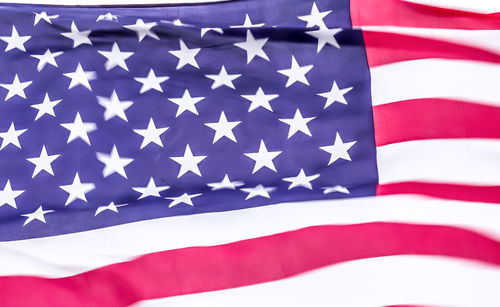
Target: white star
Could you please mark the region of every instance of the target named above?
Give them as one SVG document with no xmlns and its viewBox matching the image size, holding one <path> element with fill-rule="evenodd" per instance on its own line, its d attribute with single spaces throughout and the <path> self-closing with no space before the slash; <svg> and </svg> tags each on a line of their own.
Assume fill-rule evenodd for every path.
<svg viewBox="0 0 500 307">
<path fill-rule="evenodd" d="M 118 213 L 118 207 L 122 207 L 127 205 L 128 204 L 115 205 L 114 202 L 112 202 L 106 206 L 100 206 L 96 209 L 95 216 L 96 216 L 104 211 L 112 211 Z"/>
<path fill-rule="evenodd" d="M 157 26 L 158 22 L 150 22 L 146 23 L 141 19 L 137 19 L 135 24 L 131 25 L 125 25 L 124 27 L 130 30 L 135 31 L 138 37 L 139 42 L 140 42 L 147 36 L 151 37 L 157 40 L 159 40 L 160 39 L 157 34 L 150 30 L 154 27 Z"/>
<path fill-rule="evenodd" d="M 142 83 L 142 88 L 141 86 L 140 92 L 141 94 L 150 90 L 153 89 L 160 92 L 164 92 L 163 91 L 160 84 L 168 80 L 170 78 L 167 76 L 156 76 L 156 75 L 153 69 L 150 69 L 149 73 L 148 73 L 147 77 L 140 77 L 134 78 L 136 81 Z"/>
<path fill-rule="evenodd" d="M 335 38 L 336 34 L 342 31 L 342 28 L 334 28 L 330 29 L 326 28 L 322 28 L 318 30 L 308 31 L 306 31 L 306 35 L 307 34 L 314 37 L 318 39 L 317 52 L 318 53 L 322 50 L 325 45 L 328 44 L 335 47 L 335 48 L 340 49 L 340 46 Z"/>
<path fill-rule="evenodd" d="M 42 20 L 46 21 L 47 23 L 52 24 L 52 19 L 55 19 L 59 17 L 59 15 L 50 15 L 50 16 L 44 11 L 40 13 L 35 13 L 34 25 L 36 25 Z"/>
<path fill-rule="evenodd" d="M 191 151 L 189 144 L 187 145 L 186 146 L 184 156 L 178 157 L 169 157 L 176 162 L 181 165 L 177 178 L 181 177 L 181 176 L 190 171 L 197 175 L 201 177 L 202 176 L 198 167 L 198 164 L 204 160 L 207 156 L 194 156 Z"/>
<path fill-rule="evenodd" d="M 244 185 L 244 182 L 241 181 L 237 181 L 231 182 L 227 174 L 226 174 L 221 182 L 209 183 L 206 185 L 212 188 L 211 190 L 214 191 L 224 189 L 228 189 L 235 190 L 236 188 Z"/>
<path fill-rule="evenodd" d="M 248 194 L 245 200 L 251 199 L 251 198 L 259 196 L 267 198 L 270 198 L 269 192 L 271 192 L 275 190 L 277 188 L 265 187 L 261 184 L 258 185 L 252 188 L 241 188 L 240 190 Z"/>
<path fill-rule="evenodd" d="M 172 201 L 169 206 L 169 208 L 170 208 L 182 203 L 192 206 L 194 206 L 192 200 L 192 198 L 198 197 L 198 196 L 202 195 L 201 193 L 197 194 L 189 194 L 185 193 L 181 195 L 181 196 L 169 198 L 167 197 L 166 199 L 172 200 Z"/>
<path fill-rule="evenodd" d="M 251 102 L 251 105 L 249 107 L 248 112 L 251 112 L 256 109 L 260 107 L 262 107 L 272 112 L 273 111 L 271 105 L 270 106 L 270 101 L 280 96 L 277 94 L 265 94 L 261 87 L 260 86 L 254 95 L 241 95 L 241 97 L 245 98 Z"/>
<path fill-rule="evenodd" d="M 241 74 L 235 74 L 229 75 L 223 65 L 218 75 L 204 75 L 208 78 L 214 80 L 213 85 L 212 83 L 211 89 L 216 89 L 222 86 L 226 86 L 230 88 L 235 89 L 235 88 L 232 82 L 234 80 L 241 76 Z"/>
<path fill-rule="evenodd" d="M 25 226 L 32 221 L 35 220 L 42 221 L 40 222 L 46 223 L 45 216 L 45 214 L 51 213 L 55 211 L 53 210 L 43 210 L 42 206 L 39 206 L 37 210 L 35 212 L 28 214 L 24 214 L 20 216 L 27 217 L 23 225 L 23 227 Z"/>
<path fill-rule="evenodd" d="M 31 81 L 20 82 L 20 81 L 17 74 L 16 74 L 12 83 L 10 84 L 0 84 L 0 86 L 8 90 L 5 100 L 6 101 L 11 98 L 15 96 L 19 96 L 25 99 L 26 99 L 26 96 L 24 91 L 26 87 L 27 87 L 33 82 Z"/>
<path fill-rule="evenodd" d="M 246 41 L 237 43 L 234 43 L 234 45 L 246 51 L 247 53 L 247 64 L 249 64 L 255 56 L 261 57 L 267 61 L 269 61 L 268 55 L 264 52 L 263 48 L 269 38 L 255 39 L 250 30 L 247 30 Z"/>
<path fill-rule="evenodd" d="M 72 123 L 64 123 L 60 125 L 70 131 L 67 142 L 68 144 L 74 140 L 79 138 L 89 145 L 91 145 L 90 140 L 88 136 L 88 133 L 96 130 L 98 126 L 94 123 L 87 122 L 83 122 L 79 112 L 78 111 Z"/>
<path fill-rule="evenodd" d="M 253 24 L 248 14 L 247 15 L 246 13 L 245 18 L 243 25 L 240 25 L 230 26 L 230 28 L 250 28 L 261 27 L 265 25 L 265 23 Z"/>
<path fill-rule="evenodd" d="M 309 83 L 305 75 L 313 68 L 313 65 L 300 66 L 294 56 L 292 54 L 292 58 L 291 67 L 288 69 L 279 70 L 278 73 L 282 74 L 288 77 L 288 80 L 286 84 L 286 88 L 290 86 L 296 82 L 300 82 L 309 86 Z"/>
<path fill-rule="evenodd" d="M 348 104 L 344 96 L 346 94 L 354 88 L 352 87 L 341 89 L 339 89 L 338 84 L 337 86 L 336 81 L 334 81 L 331 90 L 327 92 L 316 94 L 319 96 L 326 98 L 327 100 L 325 104 L 324 109 L 325 109 L 332 104 L 336 102 L 338 102 L 346 105 Z"/>
<path fill-rule="evenodd" d="M 160 138 L 161 134 L 162 134 L 170 128 L 168 127 L 160 128 L 156 128 L 153 118 L 150 118 L 148 125 L 146 129 L 134 129 L 133 131 L 143 137 L 143 141 L 140 148 L 142 149 L 146 146 L 151 143 L 155 143 L 161 147 L 163 147 L 163 144 Z"/>
<path fill-rule="evenodd" d="M 345 194 L 350 194 L 349 190 L 345 187 L 344 186 L 336 185 L 337 186 L 329 187 L 324 187 L 323 190 L 324 188 L 323 194 L 328 194 L 336 192 L 339 192 Z"/>
<path fill-rule="evenodd" d="M 321 150 L 328 152 L 331 156 L 328 165 L 330 165 L 337 160 L 340 159 L 351 161 L 348 151 L 357 141 L 350 142 L 344 143 L 341 138 L 339 133 L 337 132 L 335 140 L 333 145 L 320 147 Z"/>
<path fill-rule="evenodd" d="M 198 112 L 195 105 L 199 102 L 203 100 L 205 97 L 191 97 L 191 96 L 188 90 L 186 89 L 181 98 L 168 98 L 170 101 L 178 105 L 177 113 L 176 114 L 176 118 L 180 115 L 185 111 L 189 111 L 194 114 L 198 115 Z"/>
<path fill-rule="evenodd" d="M 301 132 L 309 136 L 313 136 L 312 135 L 307 125 L 307 123 L 308 123 L 316 117 L 311 117 L 303 118 L 303 117 L 299 109 L 297 109 L 293 118 L 289 119 L 278 119 L 291 127 L 289 127 L 288 139 L 294 135 L 296 133 L 300 131 Z"/>
<path fill-rule="evenodd" d="M 97 16 L 99 17 L 96 20 L 96 22 L 103 21 L 118 21 L 118 19 L 116 15 L 114 15 L 110 12 L 108 12 L 108 13 Z"/>
<path fill-rule="evenodd" d="M 14 49 L 18 49 L 22 51 L 26 52 L 24 45 L 31 37 L 32 36 L 19 36 L 19 35 L 14 25 L 12 28 L 11 36 L 1 36 L 0 39 L 7 43 L 7 45 L 5 51 L 8 51 Z"/>
<path fill-rule="evenodd" d="M 20 149 L 21 147 L 18 137 L 28 130 L 24 129 L 16 130 L 13 122 L 12 122 L 9 128 L 6 132 L 1 132 L 0 134 L 0 138 L 4 139 L 3 140 L 0 149 L 1 150 L 7 146 L 7 145 L 12 144 Z"/>
<path fill-rule="evenodd" d="M 125 61 L 127 59 L 135 53 L 131 52 L 122 52 L 119 47 L 117 43 L 115 42 L 112 47 L 111 51 L 99 51 L 97 52 L 107 58 L 105 65 L 106 70 L 108 71 L 117 66 L 121 67 L 127 71 L 129 71 L 128 67 Z"/>
<path fill-rule="evenodd" d="M 133 187 L 132 189 L 137 192 L 141 194 L 138 199 L 140 199 L 151 196 L 156 197 L 161 197 L 160 192 L 164 191 L 170 188 L 169 186 L 161 186 L 157 187 L 153 177 L 151 177 L 146 187 Z"/>
<path fill-rule="evenodd" d="M 210 31 L 213 31 L 222 35 L 223 33 L 223 32 L 222 28 L 216 27 L 207 27 L 205 28 L 201 28 L 201 37 L 204 37 L 205 34 Z"/>
<path fill-rule="evenodd" d="M 31 105 L 31 107 L 36 109 L 38 110 L 37 114 L 35 118 L 35 121 L 42 117 L 43 115 L 47 114 L 53 116 L 51 117 L 55 117 L 54 108 L 54 107 L 58 105 L 62 100 L 57 100 L 51 101 L 49 96 L 46 92 L 43 102 L 38 104 Z"/>
<path fill-rule="evenodd" d="M 37 66 L 37 70 L 40 71 L 48 64 L 49 64 L 55 67 L 58 67 L 55 57 L 59 56 L 63 54 L 63 52 L 58 52 L 52 53 L 48 48 L 43 55 L 30 55 L 33 57 L 39 60 L 39 62 Z"/>
<path fill-rule="evenodd" d="M 110 154 L 102 153 L 96 153 L 97 159 L 105 165 L 102 173 L 105 178 L 109 176 L 114 173 L 117 173 L 126 179 L 128 179 L 124 168 L 134 160 L 130 158 L 121 158 L 115 144 L 112 149 Z"/>
<path fill-rule="evenodd" d="M 122 119 L 128 123 L 127 115 L 126 117 L 125 111 L 134 103 L 131 101 L 120 101 L 115 90 L 114 90 L 109 98 L 107 97 L 97 96 L 98 102 L 101 106 L 105 108 L 104 117 L 105 121 L 108 121 L 116 116 Z"/>
<path fill-rule="evenodd" d="M 265 144 L 263 140 L 261 140 L 259 150 L 257 153 L 245 153 L 246 156 L 255 161 L 254 170 L 253 168 L 252 174 L 256 172 L 262 168 L 263 167 L 269 168 L 275 172 L 277 172 L 277 171 L 273 162 L 273 158 L 274 160 L 278 155 L 282 153 L 282 151 L 275 151 L 269 152 L 267 149 Z"/>
<path fill-rule="evenodd" d="M 0 207 L 1 207 L 6 204 L 12 207 L 13 208 L 17 209 L 17 205 L 15 199 L 24 192 L 26 191 L 24 190 L 12 190 L 12 188 L 9 180 L 7 180 L 6 185 L 5 185 L 3 190 L 0 190 Z"/>
<path fill-rule="evenodd" d="M 81 85 L 92 91 L 89 81 L 89 80 L 93 80 L 97 78 L 97 75 L 95 71 L 84 71 L 81 65 L 81 63 L 78 63 L 76 70 L 73 72 L 68 73 L 64 73 L 63 75 L 71 79 L 71 82 L 68 88 L 69 89 L 70 89 L 78 85 Z"/>
<path fill-rule="evenodd" d="M 182 23 L 182 21 L 178 18 L 176 19 L 172 22 L 174 26 L 182 27 L 183 26 L 187 26 L 187 24 Z"/>
<path fill-rule="evenodd" d="M 61 33 L 61 35 L 62 35 L 72 40 L 73 40 L 73 48 L 75 48 L 83 44 L 93 45 L 92 44 L 92 43 L 88 37 L 89 36 L 91 32 L 90 30 L 86 31 L 79 31 L 74 21 L 72 21 L 71 28 L 71 32 Z"/>
<path fill-rule="evenodd" d="M 298 18 L 306 22 L 307 22 L 306 27 L 308 28 L 312 27 L 317 26 L 320 28 L 325 28 L 326 26 L 323 19 L 330 13 L 332 12 L 331 10 L 322 12 L 319 11 L 317 7 L 315 2 L 313 2 L 313 3 L 310 14 L 302 16 L 298 16 Z"/>
<path fill-rule="evenodd" d="M 28 158 L 27 160 L 35 165 L 35 168 L 33 172 L 32 178 L 33 178 L 39 173 L 43 170 L 50 174 L 54 177 L 54 173 L 51 164 L 52 163 L 60 156 L 59 154 L 55 155 L 48 155 L 45 146 L 42 146 L 42 149 L 39 157 L 33 158 Z"/>
<path fill-rule="evenodd" d="M 288 190 L 292 189 L 296 187 L 303 187 L 307 189 L 312 190 L 312 188 L 311 181 L 312 181 L 320 177 L 320 175 L 316 174 L 308 176 L 305 173 L 303 169 L 301 169 L 298 175 L 294 177 L 290 177 L 284 178 L 281 180 L 286 181 L 291 183 L 288 188 Z"/>
<path fill-rule="evenodd" d="M 179 39 L 180 49 L 180 50 L 173 51 L 169 51 L 171 54 L 178 58 L 178 63 L 176 67 L 176 71 L 189 64 L 194 67 L 199 69 L 199 66 L 195 58 L 195 56 L 199 53 L 201 49 L 200 48 L 196 48 L 190 49 L 187 47 L 182 39 Z"/>
<path fill-rule="evenodd" d="M 224 112 L 222 111 L 219 118 L 219 121 L 214 123 L 205 123 L 205 125 L 214 130 L 215 130 L 215 134 L 214 136 L 213 143 L 215 143 L 220 139 L 223 137 L 226 137 L 234 142 L 237 142 L 233 132 L 232 129 L 234 129 L 237 125 L 241 123 L 241 121 L 239 121 L 229 122 L 226 117 Z"/>
<path fill-rule="evenodd" d="M 83 201 L 87 202 L 87 200 L 85 194 L 95 189 L 95 184 L 93 183 L 82 183 L 80 180 L 78 172 L 75 175 L 72 183 L 68 185 L 65 185 L 59 186 L 60 188 L 69 194 L 67 199 L 65 203 L 65 207 L 66 206 L 77 199 L 83 200 Z"/>
</svg>

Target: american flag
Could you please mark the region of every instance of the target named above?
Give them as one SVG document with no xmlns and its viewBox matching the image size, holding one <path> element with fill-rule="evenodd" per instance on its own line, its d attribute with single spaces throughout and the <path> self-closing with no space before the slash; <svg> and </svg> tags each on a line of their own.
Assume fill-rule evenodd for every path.
<svg viewBox="0 0 500 307">
<path fill-rule="evenodd" d="M 500 90 L 500 26 L 499 5 L 480 0 L 474 9 L 457 0 L 439 8 L 429 0 L 249 0 L 175 5 L 93 7 L 2 4 L 0 12 L 0 306 L 354 306 L 500 306 Z"/>
</svg>

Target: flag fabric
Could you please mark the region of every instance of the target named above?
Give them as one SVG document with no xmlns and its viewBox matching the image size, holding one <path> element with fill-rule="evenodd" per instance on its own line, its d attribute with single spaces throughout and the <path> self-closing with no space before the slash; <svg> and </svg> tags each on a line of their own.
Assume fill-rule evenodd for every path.
<svg viewBox="0 0 500 307">
<path fill-rule="evenodd" d="M 375 0 L 250 0 L 209 3 L 141 6 L 87 7 L 1 4 L 0 15 L 0 306 L 457 306 L 500 306 L 500 101 L 497 84 L 500 77 L 499 15 L 494 4 L 435 6 L 431 1 Z"/>
</svg>

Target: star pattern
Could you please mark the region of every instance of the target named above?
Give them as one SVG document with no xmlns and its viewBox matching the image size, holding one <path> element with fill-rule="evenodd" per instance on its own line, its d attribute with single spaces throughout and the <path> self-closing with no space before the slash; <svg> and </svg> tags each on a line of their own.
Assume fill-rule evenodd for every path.
<svg viewBox="0 0 500 307">
<path fill-rule="evenodd" d="M 202 176 L 198 166 L 198 164 L 202 162 L 207 156 L 194 156 L 190 148 L 189 144 L 187 144 L 185 150 L 184 155 L 177 157 L 169 157 L 181 166 L 177 178 L 178 178 L 189 172 L 191 172 L 201 177 Z"/>
<path fill-rule="evenodd" d="M 157 26 L 158 22 L 150 22 L 146 23 L 141 19 L 137 19 L 135 24 L 129 25 L 125 25 L 124 27 L 128 29 L 136 32 L 139 42 L 140 42 L 146 37 L 150 37 L 157 40 L 161 40 L 160 39 L 157 34 L 154 33 L 151 29 L 156 26 Z"/>
<path fill-rule="evenodd" d="M 138 82 L 142 84 L 140 91 L 141 95 L 142 94 L 150 90 L 157 90 L 155 91 L 163 92 L 163 90 L 160 84 L 168 80 L 170 78 L 167 76 L 156 76 L 156 75 L 153 69 L 150 69 L 149 73 L 148 73 L 147 77 L 139 77 L 133 78 Z"/>
<path fill-rule="evenodd" d="M 237 121 L 229 122 L 226 117 L 224 111 L 222 111 L 219 118 L 219 121 L 214 123 L 205 123 L 205 125 L 214 130 L 215 130 L 215 134 L 214 136 L 213 143 L 215 143 L 222 138 L 225 137 L 234 142 L 238 142 L 237 141 L 234 134 L 232 130 L 238 125 L 242 122 L 241 121 Z"/>
<path fill-rule="evenodd" d="M 80 31 L 77 27 L 74 21 L 73 21 L 71 25 L 71 32 L 60 33 L 62 35 L 72 40 L 73 40 L 73 48 L 75 48 L 81 45 L 93 45 L 90 39 L 89 38 L 90 33 L 91 35 L 91 30 L 85 31 Z"/>
<path fill-rule="evenodd" d="M 6 132 L 0 132 L 0 138 L 2 138 L 2 142 L 0 146 L 0 150 L 4 149 L 7 145 L 11 144 L 17 147 L 17 148 L 21 148 L 21 145 L 19 141 L 19 136 L 26 132 L 29 129 L 24 129 L 16 130 L 15 127 L 14 123 L 12 122 L 9 128 Z"/>
<path fill-rule="evenodd" d="M 331 10 L 320 12 L 315 2 L 314 1 L 309 15 L 298 16 L 299 19 L 306 22 L 306 26 L 307 28 L 316 27 L 316 26 L 320 28 L 321 29 L 326 27 L 324 20 L 325 17 L 332 12 Z"/>
<path fill-rule="evenodd" d="M 87 200 L 85 194 L 95 189 L 95 183 L 82 183 L 79 176 L 78 171 L 75 175 L 72 183 L 68 185 L 63 185 L 59 187 L 69 194 L 64 206 L 70 205 L 69 204 L 78 199 L 82 200 L 87 203 Z"/>
<path fill-rule="evenodd" d="M 61 99 L 52 101 L 49 96 L 47 92 L 42 103 L 36 104 L 31 105 L 31 107 L 38 110 L 35 120 L 36 121 L 42 117 L 46 114 L 50 115 L 50 116 L 54 117 L 56 116 L 54 110 L 55 107 L 62 101 Z"/>
<path fill-rule="evenodd" d="M 319 178 L 321 174 L 316 174 L 308 176 L 305 173 L 303 169 L 301 169 L 298 175 L 294 177 L 289 177 L 283 178 L 283 180 L 290 183 L 288 190 L 298 187 L 303 187 L 307 189 L 312 190 L 313 188 L 311 182 L 312 181 Z"/>
<path fill-rule="evenodd" d="M 125 61 L 127 59 L 134 54 L 132 53 L 134 52 L 122 52 L 119 47 L 117 43 L 115 42 L 112 47 L 111 51 L 99 51 L 97 52 L 107 58 L 105 65 L 106 70 L 110 70 L 117 66 L 129 71 L 128 67 Z"/>
<path fill-rule="evenodd" d="M 39 62 L 37 66 L 37 70 L 40 71 L 44 69 L 45 68 L 47 64 L 51 65 L 55 67 L 58 67 L 57 63 L 55 59 L 57 57 L 63 54 L 63 52 L 61 51 L 52 53 L 48 48 L 43 55 L 30 55 L 33 57 L 39 60 Z"/>
<path fill-rule="evenodd" d="M 324 151 L 325 151 L 331 155 L 329 160 L 328 165 L 332 165 L 331 164 L 339 159 L 343 159 L 351 162 L 351 158 L 348 152 L 348 151 L 357 141 L 348 142 L 344 143 L 339 133 L 337 132 L 335 140 L 333 145 L 327 146 L 321 146 L 320 149 Z"/>
<path fill-rule="evenodd" d="M 98 96 L 97 98 L 100 105 L 105 108 L 104 119 L 107 121 L 115 117 L 119 117 L 126 122 L 128 122 L 127 115 L 126 117 L 125 111 L 133 105 L 133 101 L 120 101 L 120 100 L 115 90 L 114 90 L 109 98 L 107 97 Z"/>
<path fill-rule="evenodd" d="M 26 52 L 26 50 L 24 44 L 32 37 L 30 36 L 20 36 L 15 26 L 13 24 L 12 29 L 11 36 L 0 36 L 0 40 L 4 41 L 7 45 L 5 49 L 6 52 L 15 49 Z"/>
<path fill-rule="evenodd" d="M 90 85 L 89 81 L 97 79 L 97 74 L 93 71 L 84 71 L 82 66 L 81 63 L 78 63 L 75 71 L 74 72 L 64 73 L 63 75 L 71 79 L 71 81 L 67 89 L 71 89 L 79 85 L 81 85 L 92 91 L 91 85 Z"/>
<path fill-rule="evenodd" d="M 42 20 L 43 20 L 49 24 L 52 24 L 52 19 L 55 19 L 59 17 L 59 15 L 48 15 L 45 11 L 41 11 L 43 12 L 37 13 L 35 12 L 34 24 L 35 26 Z"/>
<path fill-rule="evenodd" d="M 218 182 L 210 183 L 207 184 L 207 186 L 211 187 L 211 190 L 214 191 L 225 189 L 235 190 L 237 188 L 244 185 L 244 182 L 240 181 L 232 181 L 228 178 L 230 177 L 226 173 L 222 181 Z"/>
<path fill-rule="evenodd" d="M 21 82 L 17 74 L 14 77 L 13 82 L 9 84 L 0 84 L 0 86 L 7 90 L 8 92 L 5 98 L 5 102 L 6 101 L 13 97 L 18 96 L 22 98 L 26 99 L 25 89 L 32 84 L 32 81 L 27 81 Z"/>
<path fill-rule="evenodd" d="M 148 144 L 153 143 L 158 145 L 163 148 L 163 144 L 160 137 L 163 133 L 169 129 L 168 127 L 161 128 L 157 128 L 152 117 L 150 120 L 146 129 L 134 129 L 134 132 L 142 136 L 143 137 L 143 141 L 141 145 L 141 149 L 147 146 Z"/>
<path fill-rule="evenodd" d="M 189 91 L 189 90 L 186 89 L 183 94 L 184 95 L 180 98 L 169 98 L 169 100 L 179 106 L 178 107 L 175 117 L 179 116 L 186 111 L 188 111 L 194 114 L 199 115 L 195 105 L 204 99 L 206 98 L 204 97 L 192 97 Z"/>
<path fill-rule="evenodd" d="M 345 98 L 344 95 L 351 91 L 354 88 L 352 87 L 341 89 L 339 88 L 335 80 L 332 85 L 331 90 L 328 92 L 320 93 L 316 95 L 323 97 L 327 99 L 324 107 L 325 109 L 331 105 L 336 102 L 338 102 L 342 104 L 347 105 L 348 103 Z"/>
<path fill-rule="evenodd" d="M 247 157 L 255 161 L 254 170 L 253 168 L 252 174 L 264 167 L 269 169 L 275 172 L 277 172 L 276 168 L 273 161 L 276 157 L 282 153 L 282 151 L 273 151 L 269 152 L 263 140 L 261 140 L 258 152 L 254 153 L 244 153 Z"/>
<path fill-rule="evenodd" d="M 157 186 L 155 182 L 153 177 L 151 177 L 146 187 L 133 187 L 133 190 L 141 194 L 138 199 L 140 199 L 148 197 L 161 197 L 160 192 L 162 192 L 170 188 L 169 186 Z"/>
<path fill-rule="evenodd" d="M 52 155 L 48 155 L 47 151 L 45 147 L 46 146 L 42 146 L 41 152 L 39 157 L 29 158 L 27 160 L 35 165 L 35 168 L 33 172 L 32 178 L 33 178 L 38 175 L 41 171 L 44 171 L 48 173 L 54 177 L 54 173 L 52 168 L 52 164 L 56 159 L 60 157 L 60 155 L 58 154 Z"/>
<path fill-rule="evenodd" d="M 21 215 L 24 217 L 26 217 L 26 219 L 23 225 L 23 227 L 35 220 L 37 220 L 41 222 L 46 223 L 45 214 L 56 212 L 53 210 L 44 210 L 42 206 L 39 206 L 37 210 L 31 213 Z"/>
<path fill-rule="evenodd" d="M 170 208 L 183 203 L 188 205 L 190 206 L 194 206 L 192 199 L 194 198 L 202 195 L 201 193 L 195 194 L 191 194 L 185 193 L 177 197 L 167 197 L 166 199 L 172 200 L 173 201 L 169 204 L 169 208 Z"/>
<path fill-rule="evenodd" d="M 242 191 L 248 194 L 245 199 L 246 200 L 256 197 L 259 197 L 270 198 L 270 197 L 269 193 L 275 190 L 277 188 L 271 187 L 265 187 L 261 184 L 258 185 L 252 188 L 241 188 L 241 192 Z"/>
<path fill-rule="evenodd" d="M 15 209 L 17 209 L 16 198 L 25 192 L 25 190 L 13 190 L 11 184 L 9 180 L 7 180 L 7 181 L 3 189 L 4 190 L 0 190 L 0 208 L 4 205 L 8 205 Z"/>
<path fill-rule="evenodd" d="M 199 69 L 199 66 L 195 58 L 198 53 L 200 52 L 201 48 L 197 48 L 189 49 L 181 38 L 179 40 L 180 50 L 170 51 L 168 52 L 178 58 L 178 65 L 177 63 L 176 69 L 178 70 L 182 68 L 186 65 L 189 65 Z"/>
<path fill-rule="evenodd" d="M 268 40 L 268 38 L 256 39 L 255 38 L 250 30 L 247 30 L 246 41 L 242 42 L 236 43 L 234 45 L 246 51 L 247 55 L 247 65 L 257 56 L 267 61 L 270 61 L 269 58 L 263 49 L 264 46 Z"/>
<path fill-rule="evenodd" d="M 288 69 L 283 69 L 278 71 L 279 73 L 284 75 L 288 77 L 288 78 L 287 82 L 285 86 L 288 87 L 295 83 L 295 82 L 299 82 L 309 86 L 310 85 L 308 79 L 307 81 L 306 75 L 313 67 L 313 65 L 300 66 L 294 56 L 292 54 L 291 67 Z"/>
<path fill-rule="evenodd" d="M 121 176 L 127 180 L 127 174 L 124 168 L 134 160 L 130 158 L 121 158 L 115 144 L 109 154 L 97 152 L 97 159 L 105 165 L 105 166 L 102 172 L 103 176 L 107 177 L 115 173 L 119 174 Z"/>
<path fill-rule="evenodd" d="M 273 110 L 270 104 L 270 102 L 274 99 L 278 98 L 280 96 L 277 94 L 265 94 L 262 88 L 260 86 L 254 95 L 241 95 L 241 97 L 245 98 L 251 102 L 251 105 L 249 107 L 248 112 L 251 112 L 255 110 L 260 107 L 261 107 L 272 112 L 273 112 Z"/>
<path fill-rule="evenodd" d="M 297 109 L 293 118 L 289 119 L 278 119 L 282 122 L 290 126 L 289 128 L 288 139 L 290 138 L 298 132 L 301 132 L 309 136 L 313 136 L 312 135 L 307 125 L 312 120 L 317 117 L 310 117 L 304 118 L 301 113 L 299 109 Z"/>
<path fill-rule="evenodd" d="M 233 81 L 242 75 L 240 74 L 233 74 L 229 75 L 223 65 L 218 75 L 204 75 L 208 78 L 213 80 L 213 85 L 212 83 L 211 89 L 216 89 L 222 86 L 226 86 L 230 88 L 235 89 L 235 87 L 232 81 Z"/>
<path fill-rule="evenodd" d="M 67 144 L 77 139 L 81 139 L 90 146 L 91 145 L 88 133 L 97 130 L 97 124 L 88 122 L 83 122 L 81 116 L 78 111 L 72 123 L 64 123 L 60 125 L 71 132 L 70 133 L 67 140 Z"/>
</svg>

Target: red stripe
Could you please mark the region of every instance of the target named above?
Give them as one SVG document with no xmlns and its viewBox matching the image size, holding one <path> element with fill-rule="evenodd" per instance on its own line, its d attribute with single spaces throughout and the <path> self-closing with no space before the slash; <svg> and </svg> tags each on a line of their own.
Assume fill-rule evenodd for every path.
<svg viewBox="0 0 500 307">
<path fill-rule="evenodd" d="M 457 200 L 494 203 L 500 203 L 500 186 L 472 186 L 448 184 L 427 183 L 419 182 L 403 182 L 398 183 L 379 185 L 377 189 L 377 195 L 408 194 L 415 194 L 426 195 L 440 198 Z"/>
<path fill-rule="evenodd" d="M 430 58 L 458 59 L 500 63 L 500 55 L 486 50 L 465 45 L 433 39 L 415 36 L 393 33 L 370 31 L 363 30 L 368 62 L 370 67 L 403 61 Z"/>
<path fill-rule="evenodd" d="M 0 306 L 30 306 L 45 307 L 70 306 L 74 307 L 103 306 L 126 306 L 140 300 L 225 289 L 281 279 L 336 263 L 365 258 L 394 255 L 439 255 L 477 260 L 500 266 L 500 243 L 471 231 L 454 227 L 415 225 L 392 223 L 369 223 L 356 225 L 312 227 L 280 234 L 211 247 L 195 247 L 149 254 L 132 261 L 112 265 L 67 278 L 55 279 L 15 276 L 0 278 Z"/>
<path fill-rule="evenodd" d="M 439 8 L 396 0 L 351 0 L 351 18 L 353 26 L 388 25 L 410 27 L 433 28 L 470 29 L 500 29 L 500 14 L 483 14 L 466 12 L 455 10 Z"/>
<path fill-rule="evenodd" d="M 386 104 L 373 107 L 374 124 L 376 144 L 378 146 L 394 143 L 414 140 L 448 138 L 500 138 L 500 108 L 491 106 L 446 99 L 417 99 Z"/>
</svg>

